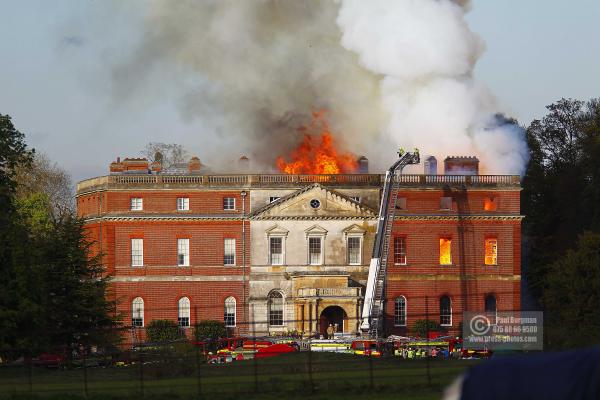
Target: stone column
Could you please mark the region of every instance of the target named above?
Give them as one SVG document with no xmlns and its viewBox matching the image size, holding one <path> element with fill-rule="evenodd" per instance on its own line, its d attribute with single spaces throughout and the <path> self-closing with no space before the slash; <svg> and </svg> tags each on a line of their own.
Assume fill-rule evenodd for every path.
<svg viewBox="0 0 600 400">
<path fill-rule="evenodd" d="M 316 299 L 315 302 L 315 327 L 314 332 L 319 332 L 319 322 L 320 318 L 319 311 L 319 299 Z"/>
<path fill-rule="evenodd" d="M 311 303 L 310 301 L 306 303 L 306 305 L 308 309 L 308 334 L 311 335 L 313 331 L 313 308 L 312 301 Z"/>
</svg>

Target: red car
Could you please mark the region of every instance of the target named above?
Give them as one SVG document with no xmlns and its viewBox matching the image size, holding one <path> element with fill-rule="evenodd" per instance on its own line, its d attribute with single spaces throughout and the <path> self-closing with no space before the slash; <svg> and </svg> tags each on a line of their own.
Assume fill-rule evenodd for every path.
<svg viewBox="0 0 600 400">
<path fill-rule="evenodd" d="M 32 359 L 32 364 L 35 366 L 43 366 L 49 368 L 58 368 L 65 364 L 66 359 L 65 355 L 45 353 L 41 353 L 38 357 Z"/>
</svg>

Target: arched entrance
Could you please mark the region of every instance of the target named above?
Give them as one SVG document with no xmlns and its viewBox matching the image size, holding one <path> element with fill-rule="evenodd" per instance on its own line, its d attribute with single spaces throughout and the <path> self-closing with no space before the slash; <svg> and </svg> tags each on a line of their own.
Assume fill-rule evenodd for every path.
<svg viewBox="0 0 600 400">
<path fill-rule="evenodd" d="M 320 322 L 319 331 L 321 335 L 325 336 L 329 325 L 334 325 L 334 331 L 339 333 L 344 332 L 345 326 L 348 318 L 346 313 L 342 307 L 336 306 L 327 306 L 321 313 L 319 321 Z"/>
</svg>

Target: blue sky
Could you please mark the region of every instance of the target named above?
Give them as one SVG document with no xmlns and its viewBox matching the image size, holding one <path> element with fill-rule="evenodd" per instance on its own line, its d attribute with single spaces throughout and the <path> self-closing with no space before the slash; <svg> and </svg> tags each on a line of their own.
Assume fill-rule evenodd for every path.
<svg viewBox="0 0 600 400">
<path fill-rule="evenodd" d="M 203 121 L 185 120 L 177 110 L 175 92 L 150 93 L 148 102 L 126 104 L 108 93 L 112 63 L 140 36 L 139 23 L 131 9 L 141 6 L 141 1 L 115 2 L 116 6 L 107 7 L 105 2 L 80 0 L 32 1 L 0 0 L 0 8 L 4 14 L 0 29 L 0 113 L 11 115 L 17 128 L 26 134 L 28 144 L 43 152 L 70 172 L 75 181 L 106 173 L 109 162 L 117 156 L 136 156 L 147 141 L 181 142 L 194 153 L 206 153 L 197 134 Z M 502 105 L 524 124 L 544 115 L 546 105 L 562 97 L 585 99 L 600 96 L 600 82 L 598 75 L 600 60 L 600 0 L 575 0 L 567 2 L 556 0 L 475 0 L 468 18 L 471 28 L 486 41 L 486 51 L 476 69 L 476 76 L 491 88 Z"/>
</svg>

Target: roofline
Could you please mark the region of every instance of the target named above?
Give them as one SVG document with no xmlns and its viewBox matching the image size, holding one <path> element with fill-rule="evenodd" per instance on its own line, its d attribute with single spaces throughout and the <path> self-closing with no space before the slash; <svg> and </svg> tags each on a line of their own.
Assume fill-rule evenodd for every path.
<svg viewBox="0 0 600 400">
<path fill-rule="evenodd" d="M 157 190 L 172 189 L 217 189 L 242 190 L 266 188 L 300 188 L 318 183 L 331 187 L 344 188 L 364 187 L 381 188 L 385 176 L 381 174 L 304 174 L 300 175 L 286 174 L 230 174 L 206 175 L 122 174 L 124 175 L 105 175 L 80 181 L 77 185 L 77 196 L 88 193 L 106 190 L 133 189 L 153 189 Z M 397 177 L 400 188 L 423 187 L 438 188 L 448 186 L 463 186 L 472 188 L 501 189 L 520 189 L 520 176 L 516 175 L 432 175 L 404 174 Z"/>
</svg>

